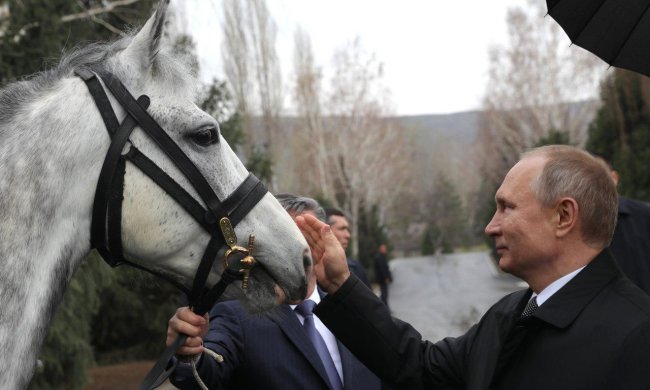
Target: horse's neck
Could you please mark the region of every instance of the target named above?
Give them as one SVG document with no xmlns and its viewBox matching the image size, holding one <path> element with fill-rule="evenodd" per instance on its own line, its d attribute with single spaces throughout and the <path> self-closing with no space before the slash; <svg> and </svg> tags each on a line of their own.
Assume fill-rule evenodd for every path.
<svg viewBox="0 0 650 390">
<path fill-rule="evenodd" d="M 97 178 L 101 164 L 101 142 L 106 142 L 103 137 L 93 140 L 88 129 L 80 128 L 90 117 L 82 111 L 83 95 L 67 96 L 61 92 L 53 92 L 30 105 L 29 112 L 17 115 L 10 128 L 0 129 L 0 267 L 0 301 L 3 305 L 0 323 L 0 366 L 5 374 L 0 374 L 0 388 L 9 389 L 26 387 L 49 323 L 63 296 L 64 290 L 78 265 L 90 249 L 89 238 L 91 208 Z M 86 106 L 86 112 L 96 109 L 91 106 Z"/>
</svg>

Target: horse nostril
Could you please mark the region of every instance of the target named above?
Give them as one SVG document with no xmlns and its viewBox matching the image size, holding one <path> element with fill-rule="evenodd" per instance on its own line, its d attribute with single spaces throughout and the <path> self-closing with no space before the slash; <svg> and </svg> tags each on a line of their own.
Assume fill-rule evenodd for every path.
<svg viewBox="0 0 650 390">
<path fill-rule="evenodd" d="M 306 268 L 312 266 L 312 260 L 311 255 L 309 250 L 308 249 L 304 251 L 303 258 L 303 267 Z"/>
</svg>

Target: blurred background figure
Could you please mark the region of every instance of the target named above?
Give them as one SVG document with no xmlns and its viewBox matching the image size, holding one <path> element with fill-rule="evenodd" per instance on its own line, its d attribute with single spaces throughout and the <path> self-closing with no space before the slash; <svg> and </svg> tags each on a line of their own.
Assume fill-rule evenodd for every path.
<svg viewBox="0 0 650 390">
<path fill-rule="evenodd" d="M 375 276 L 376 280 L 380 287 L 380 298 L 388 308 L 388 285 L 393 281 L 391 272 L 388 265 L 387 250 L 387 245 L 383 243 L 379 245 L 379 246 L 374 258 Z"/>
</svg>

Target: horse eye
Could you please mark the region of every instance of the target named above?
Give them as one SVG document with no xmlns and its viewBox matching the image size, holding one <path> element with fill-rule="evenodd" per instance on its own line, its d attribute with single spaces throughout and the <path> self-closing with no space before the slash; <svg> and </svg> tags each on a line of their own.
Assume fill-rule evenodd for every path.
<svg viewBox="0 0 650 390">
<path fill-rule="evenodd" d="M 219 142 L 219 133 L 217 127 L 205 127 L 207 128 L 202 128 L 191 134 L 189 136 L 194 143 L 201 146 L 209 146 L 215 144 Z"/>
</svg>

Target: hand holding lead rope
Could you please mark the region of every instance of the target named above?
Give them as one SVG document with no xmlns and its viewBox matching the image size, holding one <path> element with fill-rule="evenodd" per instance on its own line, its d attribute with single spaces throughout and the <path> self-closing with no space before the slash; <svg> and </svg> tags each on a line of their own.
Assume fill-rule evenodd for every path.
<svg viewBox="0 0 650 390">
<path fill-rule="evenodd" d="M 239 261 L 241 268 L 237 271 L 243 275 L 242 288 L 247 289 L 249 284 L 250 270 L 255 266 L 256 261 L 252 255 L 255 241 L 255 236 L 251 234 L 249 237 L 248 248 L 245 248 L 237 245 L 237 239 L 236 234 L 229 219 L 225 217 L 220 220 L 220 227 L 229 249 L 227 249 L 224 255 L 224 267 L 227 268 L 230 266 L 229 261 L 229 257 L 235 254 L 241 254 L 245 256 Z"/>
</svg>

